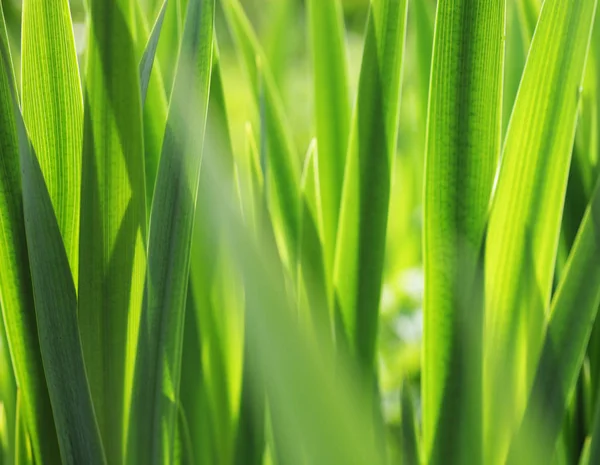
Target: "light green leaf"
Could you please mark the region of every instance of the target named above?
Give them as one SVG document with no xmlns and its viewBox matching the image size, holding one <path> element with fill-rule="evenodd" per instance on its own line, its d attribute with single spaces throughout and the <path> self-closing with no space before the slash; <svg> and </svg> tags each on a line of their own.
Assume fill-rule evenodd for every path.
<svg viewBox="0 0 600 465">
<path fill-rule="evenodd" d="M 81 160 L 83 116 L 83 105 L 80 78 L 68 0 L 23 0 L 21 66 L 23 115 L 33 146 L 38 158 L 57 218 L 74 279 L 78 277 L 79 235 L 81 180 Z"/>
<path fill-rule="evenodd" d="M 551 293 L 559 232 L 585 65 L 597 0 L 545 0 L 533 39 L 504 144 L 502 161 L 488 229 L 485 272 L 486 318 L 486 358 L 484 370 L 486 457 L 490 464 L 504 462 L 510 438 L 521 417 L 537 362 Z"/>
<path fill-rule="evenodd" d="M 165 14 L 167 9 L 168 0 L 165 0 L 160 10 L 147 42 L 139 67 L 140 79 L 141 97 L 142 107 L 144 107 L 146 100 L 150 79 L 152 72 L 156 54 Z"/>
<path fill-rule="evenodd" d="M 476 275 L 480 273 L 478 262 L 483 241 L 490 196 L 500 150 L 503 58 L 504 0 L 493 0 L 473 3 L 461 0 L 445 0 L 438 3 L 430 90 L 425 181 L 424 260 L 425 276 L 424 319 L 423 420 L 425 461 L 433 463 L 482 461 L 482 412 L 483 306 L 477 302 Z M 456 421 L 460 421 L 461 427 L 456 429 Z"/>
<path fill-rule="evenodd" d="M 318 149 L 320 154 L 318 168 L 323 215 L 324 231 L 324 247 L 327 269 L 328 284 L 332 278 L 336 239 L 350 123 L 350 112 L 345 43 L 345 32 L 340 0 L 309 0 L 307 5 L 314 80 L 314 103 Z"/>
<path fill-rule="evenodd" d="M 164 20 L 169 2 L 165 0 L 147 41 L 143 43 L 143 53 L 139 65 L 140 83 L 142 98 L 145 160 L 146 186 L 146 212 L 150 212 L 152 200 L 167 118 L 168 104 L 160 65 L 156 57 L 159 40 L 162 36 Z M 135 2 L 139 12 L 136 16 L 138 23 L 138 29 L 142 31 L 144 38 L 148 35 L 148 27 L 141 9 L 140 2 Z M 138 39 L 138 48 L 142 45 Z"/>
</svg>

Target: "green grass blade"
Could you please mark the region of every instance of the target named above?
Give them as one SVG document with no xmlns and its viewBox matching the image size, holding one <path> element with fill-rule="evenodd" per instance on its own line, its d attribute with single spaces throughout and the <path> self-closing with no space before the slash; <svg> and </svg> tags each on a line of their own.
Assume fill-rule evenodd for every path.
<svg viewBox="0 0 600 465">
<path fill-rule="evenodd" d="M 197 431 L 207 421 L 203 417 L 209 414 L 213 440 L 214 461 L 218 463 L 230 463 L 233 449 L 234 435 L 233 412 L 237 389 L 233 380 L 239 380 L 241 368 L 234 369 L 232 359 L 239 359 L 242 349 L 240 335 L 240 309 L 243 293 L 235 273 L 231 270 L 230 259 L 221 239 L 222 232 L 217 224 L 210 228 L 206 227 L 206 218 L 211 217 L 210 209 L 221 208 L 210 193 L 215 189 L 211 185 L 214 180 L 206 170 L 201 170 L 196 208 L 194 216 L 193 243 L 191 250 L 190 284 L 194 297 L 194 307 L 190 307 L 196 314 L 194 320 L 199 327 L 200 352 L 211 356 L 203 358 L 203 364 L 193 369 L 202 371 L 203 387 L 209 407 L 209 412 L 196 411 L 194 416 L 188 415 L 189 424 Z M 204 145 L 203 163 L 217 164 L 224 176 L 221 187 L 235 192 L 233 152 L 231 145 L 219 57 L 215 40 L 206 134 Z M 202 451 L 198 449 L 195 455 L 202 456 Z"/>
<path fill-rule="evenodd" d="M 550 317 L 537 370 L 521 426 L 512 442 L 509 458 L 510 463 L 529 463 L 551 459 L 570 400 L 573 396 L 600 303 L 600 265 L 597 258 L 600 254 L 600 185 L 599 183 L 584 217 L 560 283 L 552 302 Z"/>
<path fill-rule="evenodd" d="M 267 61 L 251 25 L 238 0 L 225 0 L 223 4 L 229 26 L 236 41 L 236 44 L 246 68 L 254 94 L 254 103 L 261 113 L 261 121 L 265 127 L 260 127 L 264 138 L 265 146 L 260 149 L 265 150 L 268 169 L 266 184 L 268 186 L 267 195 L 270 213 L 275 219 L 274 224 L 276 236 L 280 245 L 280 253 L 285 257 L 284 261 L 290 268 L 295 267 L 298 247 L 299 216 L 300 208 L 299 197 L 300 169 L 297 152 L 294 147 L 291 133 L 283 110 L 283 106 Z"/>
<path fill-rule="evenodd" d="M 16 122 L 19 141 L 23 194 L 23 208 L 33 291 L 36 312 L 41 353 L 58 436 L 62 464 L 105 464 L 106 460 L 96 420 L 85 368 L 77 318 L 77 298 L 66 252 L 49 193 L 46 187 L 42 171 L 28 138 L 21 116 L 17 113 Z"/>
<path fill-rule="evenodd" d="M 156 51 L 152 52 L 154 45 L 154 40 L 157 40 L 156 47 L 158 47 L 163 29 L 167 3 L 163 3 L 164 8 L 159 11 L 159 17 L 151 17 L 154 27 L 150 32 L 146 15 L 140 2 L 135 2 L 136 12 L 135 17 L 137 34 L 136 41 L 136 51 L 141 57 L 139 65 L 139 74 L 142 97 L 144 144 L 144 160 L 146 176 L 146 213 L 150 212 L 156 177 L 167 119 L 168 105 L 162 74 Z"/>
<path fill-rule="evenodd" d="M 23 399 L 20 390 L 17 393 L 17 407 L 15 423 L 14 464 L 17 465 L 33 465 L 33 456 L 31 448 L 31 443 L 27 428 L 27 424 L 23 407 Z"/>
<path fill-rule="evenodd" d="M 587 451 L 587 458 L 583 465 L 598 463 L 600 460 L 600 404 L 598 401 L 594 410 L 594 419 L 592 428 L 591 433 L 591 437 L 588 444 Z"/>
<path fill-rule="evenodd" d="M 76 280 L 78 273 L 79 221 L 81 185 L 81 161 L 83 114 L 82 92 L 68 0 L 25 0 L 23 4 L 22 21 L 22 56 L 21 67 L 23 116 L 35 151 L 39 161 L 54 208 L 67 253 L 72 273 Z"/>
<path fill-rule="evenodd" d="M 302 199 L 301 222 L 299 241 L 298 288 L 299 307 L 309 328 L 322 328 L 332 337 L 332 315 L 330 315 L 327 297 L 327 280 L 323 240 L 324 236 L 322 201 L 320 194 L 318 168 L 318 147 L 314 140 L 309 147 L 305 162 L 301 184 Z"/>
<path fill-rule="evenodd" d="M 428 462 L 443 463 L 449 460 L 458 463 L 482 460 L 482 397 L 483 309 L 472 300 L 477 291 L 472 288 L 478 268 L 478 258 L 483 240 L 489 202 L 500 149 L 503 57 L 504 2 L 500 0 L 473 2 L 458 0 L 438 2 L 430 91 L 426 159 L 425 188 L 424 259 L 425 275 L 423 400 L 424 404 L 424 452 Z M 454 426 L 460 417 L 461 429 Z"/>
<path fill-rule="evenodd" d="M 141 95 L 141 99 L 142 107 L 144 107 L 146 100 L 148 88 L 157 50 L 164 19 L 168 4 L 168 0 L 165 0 L 160 10 L 157 18 L 151 32 L 139 66 Z"/>
<path fill-rule="evenodd" d="M 237 425 L 234 459 L 234 465 L 262 465 L 266 447 L 266 396 L 263 383 L 259 380 L 253 378 L 252 367 L 255 363 L 255 354 L 251 350 L 246 336 L 248 331 L 249 322 L 244 317 L 244 330 L 243 367 L 239 411 Z M 242 172 L 242 203 L 245 225 L 248 230 L 252 232 L 252 237 L 261 237 L 266 234 L 264 230 L 266 226 L 267 217 L 264 202 L 264 181 L 260 167 L 259 155 L 251 125 L 247 123 L 246 128 L 246 143 L 245 158 L 240 165 Z M 246 302 L 245 312 L 247 316 L 248 310 Z"/>
<path fill-rule="evenodd" d="M 345 173 L 334 270 L 335 304 L 344 319 L 346 333 L 361 367 L 371 376 L 375 373 L 375 355 L 380 295 L 381 291 L 392 165 L 396 152 L 401 72 L 403 58 L 407 5 L 406 0 L 373 0 L 369 15 L 356 105 L 352 125 Z"/>
<path fill-rule="evenodd" d="M 6 427 L 6 442 L 7 446 L 0 455 L 5 464 L 13 462 L 14 450 L 11 446 L 15 441 L 16 431 L 15 424 L 18 413 L 17 408 L 17 386 L 14 372 L 12 364 L 6 329 L 4 325 L 4 321 L 0 321 L 0 403 L 2 403 L 4 408 L 7 422 Z"/>
<path fill-rule="evenodd" d="M 198 187 L 207 111 L 213 49 L 214 0 L 189 0 L 177 73 L 159 168 L 150 222 L 148 254 L 148 272 L 136 362 L 131 414 L 131 428 L 128 440 L 128 463 L 161 463 L 165 460 L 170 461 L 175 429 L 176 407 L 178 402 L 184 315 L 187 291 L 194 212 Z"/>
<path fill-rule="evenodd" d="M 309 0 L 307 4 L 314 82 L 314 99 L 316 130 L 320 156 L 318 168 L 323 212 L 324 234 L 324 245 L 327 268 L 328 283 L 332 274 L 340 206 L 350 123 L 350 113 L 344 26 L 340 0 Z"/>
<path fill-rule="evenodd" d="M 37 461 L 42 464 L 42 457 L 49 461 L 59 462 L 60 458 L 54 420 L 45 378 L 38 337 L 38 326 L 35 313 L 23 214 L 22 191 L 19 163 L 19 142 L 17 134 L 17 119 L 19 110 L 5 23 L 1 4 L 0 6 L 0 131 L 3 135 L 0 139 L 0 226 L 0 292 L 4 325 L 6 331 L 16 378 L 21 390 L 23 402 L 23 411 L 31 435 L 33 451 Z"/>
<path fill-rule="evenodd" d="M 486 439 L 486 459 L 491 463 L 503 463 L 511 435 L 523 412 L 528 388 L 534 375 L 542 339 L 546 310 L 549 304 L 561 218 L 577 118 L 582 81 L 597 0 L 577 0 L 569 2 L 546 0 L 540 14 L 504 144 L 502 162 L 492 208 L 487 240 L 485 285 L 486 289 L 486 323 L 487 351 L 484 376 Z"/>
<path fill-rule="evenodd" d="M 146 182 L 146 212 L 150 212 L 152 200 L 160 157 L 168 112 L 168 103 L 160 65 L 157 59 L 157 49 L 163 34 L 164 25 L 167 8 L 169 2 L 165 0 L 146 42 L 138 41 L 138 47 L 143 47 L 142 58 L 139 65 L 140 83 L 142 99 L 145 160 Z M 136 16 L 138 24 L 138 29 L 142 31 L 144 38 L 148 35 L 148 26 L 144 14 L 140 11 L 142 7 L 139 2 L 135 2 L 139 12 Z"/>
<path fill-rule="evenodd" d="M 145 205 L 144 154 L 141 103 L 137 55 L 131 34 L 133 3 L 129 0 L 91 0 L 89 4 L 90 21 L 86 63 L 84 139 L 83 155 L 81 213 L 79 293 L 79 320 L 87 371 L 101 434 L 109 463 L 122 464 L 125 425 L 145 273 L 146 215 Z"/>
<path fill-rule="evenodd" d="M 183 8 L 184 0 L 169 0 L 164 18 L 157 50 L 157 55 L 163 82 L 168 101 L 170 100 L 176 73 L 178 66 L 177 59 L 181 44 L 183 29 L 183 16 L 185 12 Z"/>
<path fill-rule="evenodd" d="M 402 441 L 401 445 L 402 449 L 402 463 L 408 465 L 417 465 L 421 463 L 419 451 L 418 428 L 416 422 L 416 418 L 413 395 L 409 384 L 405 382 L 402 387 L 401 400 L 401 427 Z"/>
</svg>

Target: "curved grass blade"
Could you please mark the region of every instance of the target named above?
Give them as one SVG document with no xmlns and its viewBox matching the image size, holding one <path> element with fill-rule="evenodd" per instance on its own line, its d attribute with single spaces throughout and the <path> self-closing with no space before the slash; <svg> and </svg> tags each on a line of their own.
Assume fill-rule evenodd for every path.
<svg viewBox="0 0 600 465">
<path fill-rule="evenodd" d="M 83 112 L 82 91 L 68 0 L 23 0 L 21 68 L 23 116 L 43 173 L 56 215 L 74 279 L 78 276 L 79 221 L 81 185 L 81 163 Z"/>
<path fill-rule="evenodd" d="M 265 143 L 261 145 L 261 151 L 265 150 L 268 169 L 266 182 L 268 203 L 271 215 L 277 219 L 274 223 L 276 237 L 284 244 L 280 251 L 284 257 L 284 262 L 290 269 L 294 268 L 297 261 L 300 204 L 299 197 L 300 169 L 297 152 L 294 147 L 290 129 L 285 116 L 281 99 L 278 93 L 264 53 L 260 47 L 258 40 L 238 0 L 225 0 L 223 4 L 228 23 L 235 39 L 238 50 L 245 65 L 254 94 L 255 103 L 261 114 L 261 133 Z"/>
<path fill-rule="evenodd" d="M 166 124 L 168 108 L 167 96 L 165 90 L 161 68 L 156 56 L 167 10 L 168 0 L 165 0 L 147 41 L 145 44 L 139 66 L 141 101 L 143 112 L 143 119 L 146 185 L 146 212 L 150 212 L 151 206 Z M 139 30 L 143 31 L 144 38 L 148 33 L 148 27 L 139 1 L 135 3 L 138 9 L 137 20 Z M 141 46 L 140 40 L 137 47 Z"/>
<path fill-rule="evenodd" d="M 546 315 L 551 293 L 563 205 L 575 132 L 582 83 L 597 0 L 545 0 L 538 22 L 504 144 L 502 162 L 492 207 L 487 240 L 485 278 L 486 300 L 486 360 L 484 372 L 486 461 L 491 464 L 504 462 L 511 437 L 522 415 L 540 351 Z"/>
<path fill-rule="evenodd" d="M 148 464 L 170 462 L 175 431 L 176 407 L 178 403 L 185 308 L 187 293 L 191 243 L 195 208 L 204 140 L 213 50 L 214 0 L 189 0 L 179 61 L 151 213 L 148 252 L 148 270 L 136 362 L 128 442 L 127 463 L 144 463 Z"/>
<path fill-rule="evenodd" d="M 142 107 L 144 108 L 146 100 L 149 83 L 154 64 L 160 36 L 168 4 L 168 0 L 165 0 L 159 12 L 158 16 L 150 34 L 146 47 L 139 65 L 141 100 Z"/>
<path fill-rule="evenodd" d="M 146 199 L 142 118 L 137 55 L 131 33 L 132 0 L 93 0 L 88 3 L 90 20 L 85 81 L 85 108 L 81 210 L 79 296 L 79 321 L 86 365 L 99 426 L 108 460 L 112 464 L 123 464 L 123 448 L 135 349 L 145 273 L 146 217 L 145 203 Z"/>
<path fill-rule="evenodd" d="M 320 154 L 318 168 L 320 183 L 320 193 L 323 211 L 324 247 L 327 269 L 327 280 L 330 285 L 332 275 L 339 214 L 350 123 L 350 113 L 344 27 L 340 0 L 309 0 L 307 5 L 314 78 L 314 100 L 317 140 Z"/>
<path fill-rule="evenodd" d="M 377 329 L 385 247 L 392 164 L 396 152 L 400 89 L 407 10 L 407 2 L 394 0 L 373 0 L 368 18 L 356 107 L 353 118 L 345 172 L 334 271 L 335 307 L 344 319 L 345 330 L 352 350 L 368 377 L 374 376 Z"/>
<path fill-rule="evenodd" d="M 600 303 L 600 265 L 597 258 L 600 254 L 600 182 L 596 188 L 583 220 L 562 278 L 553 300 L 546 334 L 535 376 L 522 423 L 511 444 L 509 463 L 526 463 L 550 461 L 571 399 L 579 376 Z"/>
<path fill-rule="evenodd" d="M 425 461 L 433 463 L 482 461 L 482 410 L 483 308 L 473 299 L 478 291 L 472 288 L 478 268 L 478 256 L 483 242 L 489 202 L 500 149 L 503 57 L 504 0 L 481 1 L 447 0 L 438 3 L 430 90 L 425 181 L 424 266 L 425 270 L 423 399 L 424 405 L 423 429 Z M 460 418 L 461 428 L 456 428 L 455 422 Z"/>
<path fill-rule="evenodd" d="M 164 84 L 167 101 L 171 99 L 178 64 L 177 60 L 180 52 L 184 24 L 185 6 L 189 0 L 169 0 L 165 13 L 159 41 L 157 48 L 157 59 L 160 64 L 161 77 Z"/>
<path fill-rule="evenodd" d="M 19 156 L 19 142 L 17 134 L 17 119 L 20 115 L 3 11 L 0 4 L 0 131 L 3 135 L 0 139 L 0 228 L 0 292 L 3 317 L 16 379 L 20 388 L 23 406 L 22 410 L 27 422 L 31 437 L 33 452 L 37 462 L 42 463 L 42 459 L 59 463 L 60 459 L 57 436 L 43 366 L 38 336 L 38 324 L 36 320 L 25 230 Z"/>
</svg>

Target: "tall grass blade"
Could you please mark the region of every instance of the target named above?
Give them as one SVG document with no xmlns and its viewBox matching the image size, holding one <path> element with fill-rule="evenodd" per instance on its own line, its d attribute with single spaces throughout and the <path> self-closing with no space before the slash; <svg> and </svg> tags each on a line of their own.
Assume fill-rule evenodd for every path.
<svg viewBox="0 0 600 465">
<path fill-rule="evenodd" d="M 44 372 L 38 335 L 38 324 L 36 318 L 25 230 L 19 155 L 19 140 L 17 132 L 19 110 L 2 4 L 0 6 L 0 131 L 3 135 L 0 139 L 0 208 L 0 292 L 4 326 L 6 332 L 16 379 L 21 391 L 23 410 L 31 436 L 33 452 L 37 461 L 41 464 L 42 458 L 59 463 L 60 457 L 53 415 Z"/>
<path fill-rule="evenodd" d="M 302 206 L 300 222 L 301 226 L 299 240 L 298 286 L 297 287 L 299 306 L 308 327 L 323 328 L 332 336 L 332 316 L 329 311 L 328 301 L 326 269 L 324 247 L 324 227 L 318 170 L 318 147 L 314 140 L 309 147 L 305 162 L 301 183 L 302 201 Z"/>
<path fill-rule="evenodd" d="M 318 168 L 320 183 L 320 191 L 323 213 L 324 247 L 327 269 L 327 282 L 331 283 L 335 253 L 335 245 L 341 199 L 350 123 L 350 113 L 344 26 L 340 0 L 323 1 L 319 0 L 309 0 L 307 4 L 314 82 L 314 101 L 317 141 L 320 154 Z"/>
<path fill-rule="evenodd" d="M 95 415 L 85 368 L 77 318 L 77 298 L 66 252 L 49 193 L 46 187 L 42 171 L 29 141 L 21 116 L 17 111 L 16 123 L 18 132 L 23 194 L 23 208 L 33 291 L 36 312 L 41 353 L 58 436 L 62 464 L 105 464 L 106 460 Z"/>
<path fill-rule="evenodd" d="M 194 213 L 197 195 L 207 112 L 213 49 L 214 0 L 189 0 L 180 55 L 158 174 L 150 220 L 148 255 L 148 270 L 137 353 L 128 442 L 128 463 L 170 463 L 175 431 L 176 410 L 178 404 L 184 317 L 187 292 Z"/>
<path fill-rule="evenodd" d="M 219 224 L 206 227 L 206 219 L 212 216 L 210 210 L 220 207 L 212 195 L 214 180 L 208 171 L 201 170 L 193 231 L 193 242 L 191 250 L 190 284 L 194 297 L 194 306 L 187 309 L 196 313 L 194 320 L 199 328 L 200 350 L 196 357 L 204 354 L 201 365 L 192 368 L 188 363 L 188 369 L 201 370 L 208 408 L 188 416 L 188 421 L 193 430 L 199 430 L 208 415 L 213 440 L 214 462 L 230 464 L 234 440 L 234 414 L 241 368 L 239 362 L 242 349 L 240 321 L 243 293 L 237 276 L 231 265 L 231 258 L 220 237 L 223 233 Z M 219 165 L 224 177 L 218 180 L 223 188 L 235 192 L 233 151 L 231 144 L 219 57 L 215 39 L 206 132 L 203 153 L 203 162 Z M 198 449 L 196 455 L 200 455 L 202 451 Z"/>
<path fill-rule="evenodd" d="M 142 108 L 145 104 L 151 75 L 155 59 L 164 19 L 168 4 L 168 0 L 165 0 L 160 10 L 157 18 L 151 32 L 139 66 L 141 97 Z"/>
<path fill-rule="evenodd" d="M 112 464 L 123 464 L 123 447 L 135 348 L 145 272 L 146 219 L 143 133 L 138 63 L 132 34 L 132 0 L 91 0 L 89 4 L 90 21 L 85 70 L 85 108 L 81 212 L 79 295 L 79 321 L 87 371 L 99 425 L 108 460 Z"/>
<path fill-rule="evenodd" d="M 481 272 L 478 268 L 479 251 L 482 246 L 490 196 L 500 150 L 501 127 L 504 15 L 504 2 L 500 0 L 477 2 L 452 0 L 438 2 L 430 91 L 426 159 L 425 187 L 424 261 L 425 273 L 423 403 L 424 452 L 427 461 L 432 463 L 482 461 L 482 410 L 483 308 L 476 303 L 475 275 Z M 454 427 L 460 417 L 461 428 Z"/>
<path fill-rule="evenodd" d="M 138 14 L 136 14 L 138 33 L 142 33 L 143 39 L 138 39 L 136 44 L 138 51 L 142 49 L 142 57 L 139 64 L 140 84 L 142 98 L 144 141 L 146 184 L 146 213 L 150 212 L 152 200 L 165 129 L 168 109 L 168 103 L 160 65 L 157 59 L 157 50 L 163 30 L 165 16 L 167 11 L 168 1 L 165 1 L 151 31 L 148 33 L 148 25 L 140 3 L 136 2 Z"/>
<path fill-rule="evenodd" d="M 68 0 L 25 0 L 23 4 L 21 66 L 23 116 L 50 193 L 74 278 L 78 276 L 79 219 L 81 184 L 81 160 L 83 113 L 82 93 Z"/>
<path fill-rule="evenodd" d="M 352 124 L 345 171 L 334 271 L 335 305 L 343 318 L 346 334 L 359 364 L 370 377 L 374 376 L 376 342 L 390 191 L 392 165 L 396 152 L 401 77 L 407 10 L 407 2 L 403 0 L 373 0 L 368 18 L 357 99 Z"/>
<path fill-rule="evenodd" d="M 484 371 L 486 458 L 490 463 L 503 463 L 507 453 L 509 440 L 522 414 L 537 362 L 551 293 L 559 231 L 586 59 L 596 5 L 596 0 L 577 0 L 570 2 L 546 0 L 540 14 L 504 144 L 502 162 L 491 213 L 487 242 L 485 287 L 486 291 L 486 324 L 487 352 Z"/>
</svg>

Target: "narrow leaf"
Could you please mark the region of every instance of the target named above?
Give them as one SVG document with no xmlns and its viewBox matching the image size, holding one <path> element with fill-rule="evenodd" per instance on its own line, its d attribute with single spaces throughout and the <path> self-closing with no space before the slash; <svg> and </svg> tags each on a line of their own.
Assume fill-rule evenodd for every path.
<svg viewBox="0 0 600 465">
<path fill-rule="evenodd" d="M 95 416 L 85 368 L 77 318 L 77 297 L 59 227 L 41 169 L 31 145 L 19 113 L 16 119 L 18 129 L 23 189 L 23 207 L 26 233 L 41 353 L 59 441 L 62 464 L 105 464 L 106 460 Z"/>
<path fill-rule="evenodd" d="M 334 270 L 335 301 L 336 309 L 343 316 L 346 333 L 360 365 L 370 376 L 374 375 L 377 330 L 386 236 L 392 166 L 396 151 L 400 88 L 407 10 L 407 2 L 403 0 L 373 0 L 369 15 L 356 105 L 353 119 L 346 165 Z"/>
<path fill-rule="evenodd" d="M 144 53 L 140 62 L 139 69 L 140 78 L 141 98 L 142 107 L 144 107 L 146 100 L 148 88 L 156 54 L 165 14 L 167 9 L 168 0 L 165 0 L 159 12 L 158 16 L 150 34 Z"/>
<path fill-rule="evenodd" d="M 345 43 L 345 31 L 343 21 L 341 4 L 339 0 L 309 0 L 307 5 L 314 80 L 314 100 L 317 140 L 320 154 L 318 168 L 323 212 L 324 234 L 324 244 L 328 282 L 332 276 L 339 214 L 350 123 L 350 112 Z"/>
<path fill-rule="evenodd" d="M 57 218 L 74 279 L 78 277 L 79 218 L 81 186 L 81 162 L 83 114 L 83 100 L 69 4 L 68 0 L 24 0 L 22 16 L 22 42 L 21 65 L 23 114 L 30 138 L 38 158 Z"/>
<path fill-rule="evenodd" d="M 17 121 L 19 114 L 15 84 L 3 12 L 0 4 L 0 133 L 4 135 L 0 139 L 0 227 L 2 231 L 0 237 L 0 292 L 4 322 L 16 379 L 21 391 L 23 410 L 31 437 L 33 452 L 37 462 L 42 463 L 42 459 L 55 462 L 60 461 L 57 435 L 42 361 L 33 296 L 23 213 L 23 206 L 19 154 L 19 141 L 17 133 Z"/>
<path fill-rule="evenodd" d="M 81 211 L 79 295 L 79 321 L 87 371 L 99 425 L 108 460 L 112 464 L 123 464 L 123 447 L 128 404 L 145 272 L 146 216 L 145 203 L 146 199 L 141 104 L 137 55 L 131 33 L 132 0 L 90 0 L 89 5 L 90 21 L 85 74 L 85 108 Z"/>
<path fill-rule="evenodd" d="M 483 309 L 474 298 L 478 291 L 473 288 L 481 248 L 494 176 L 500 151 L 503 54 L 504 0 L 445 0 L 438 2 L 432 68 L 429 104 L 425 183 L 424 265 L 425 271 L 424 322 L 423 420 L 425 461 L 433 463 L 482 461 L 482 409 Z M 456 429 L 455 423 L 459 418 L 462 426 Z"/>
<path fill-rule="evenodd" d="M 175 423 L 178 403 L 184 320 L 190 260 L 190 251 L 208 104 L 213 48 L 214 0 L 189 0 L 180 55 L 158 174 L 150 222 L 148 254 L 148 269 L 136 363 L 130 422 L 127 463 L 143 463 L 148 464 L 170 462 L 175 436 Z"/>
</svg>

